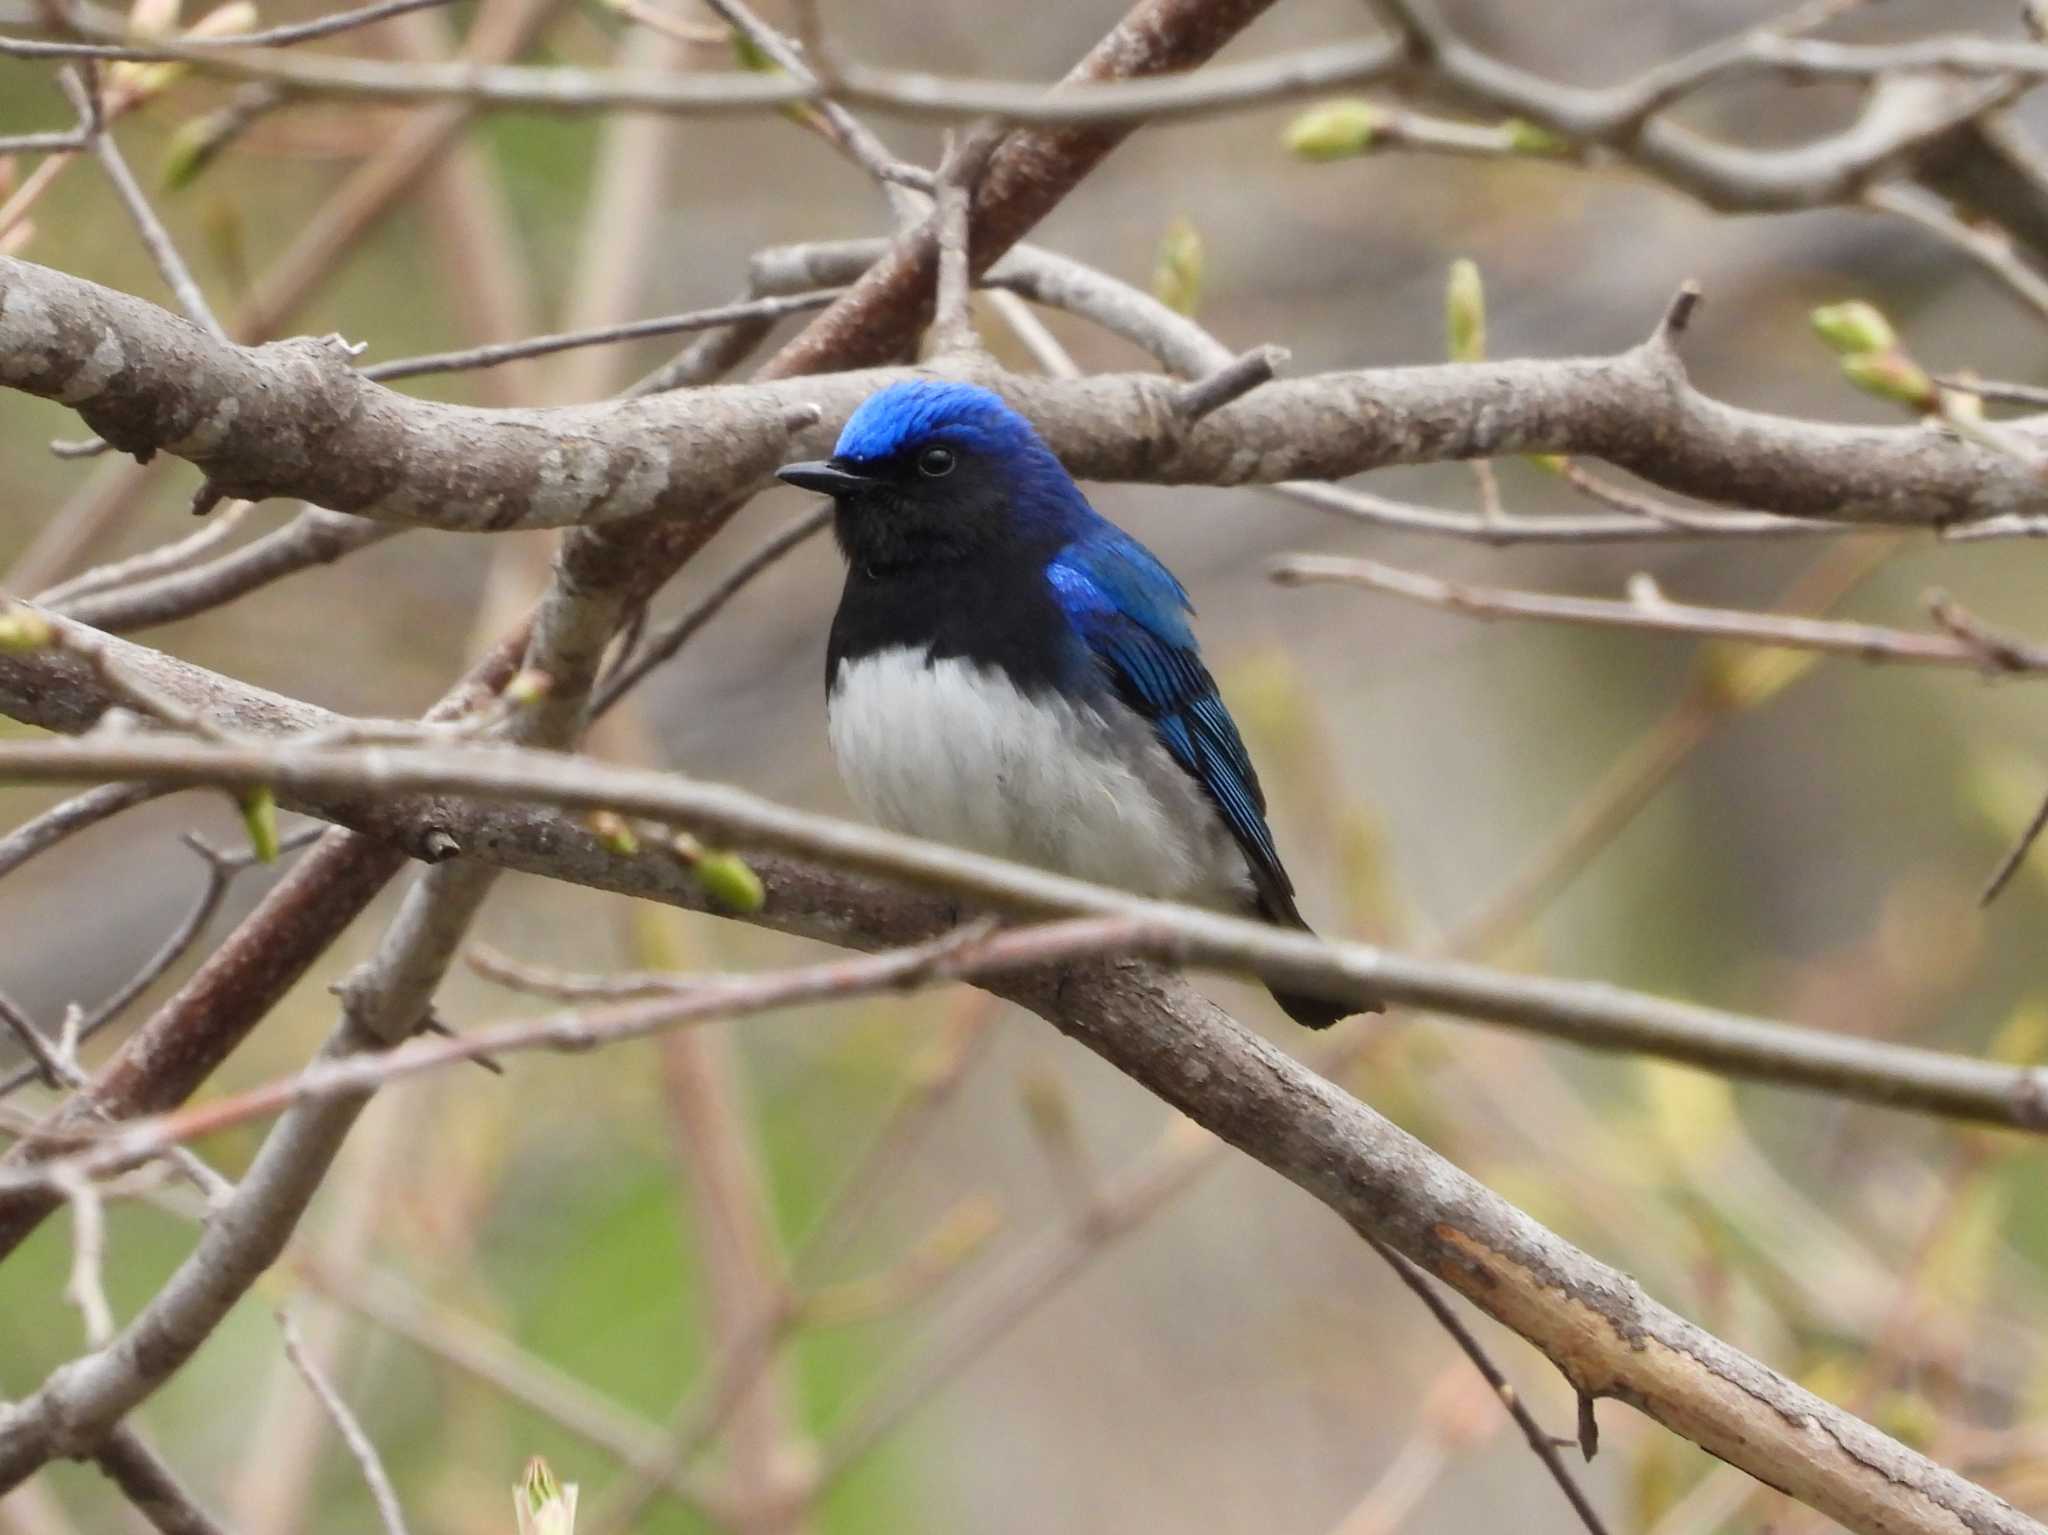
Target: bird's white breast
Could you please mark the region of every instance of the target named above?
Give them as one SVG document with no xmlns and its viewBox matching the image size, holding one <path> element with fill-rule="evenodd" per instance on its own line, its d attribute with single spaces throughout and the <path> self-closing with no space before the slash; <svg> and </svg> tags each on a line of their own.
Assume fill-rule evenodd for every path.
<svg viewBox="0 0 2048 1535">
<path fill-rule="evenodd" d="M 830 741 L 844 783 L 861 812 L 883 826 L 1146 894 L 1227 903 L 1240 898 L 1249 881 L 1244 858 L 1201 788 L 1171 760 L 1144 720 L 1112 700 L 1097 709 L 1050 695 L 1027 696 L 999 672 L 956 659 L 929 660 L 921 648 L 901 647 L 841 664 L 828 703 Z"/>
</svg>

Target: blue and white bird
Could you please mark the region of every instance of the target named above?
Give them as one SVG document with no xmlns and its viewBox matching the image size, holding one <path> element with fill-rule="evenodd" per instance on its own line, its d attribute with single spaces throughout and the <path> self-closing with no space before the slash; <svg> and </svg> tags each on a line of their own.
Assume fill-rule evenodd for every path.
<svg viewBox="0 0 2048 1535">
<path fill-rule="evenodd" d="M 989 390 L 956 382 L 918 380 L 890 385 L 864 401 L 847 423 L 830 460 L 785 466 L 782 480 L 835 498 L 835 532 L 849 570 L 829 639 L 826 669 L 830 742 L 843 780 L 862 814 L 893 829 L 1152 896 L 1188 900 L 1306 930 L 1265 816 L 1265 799 L 1242 741 L 1197 650 L 1186 592 L 1155 555 L 1096 512 L 1030 423 Z M 1354 1009 L 1276 991 L 1281 1006 L 1304 1026 L 1324 1028 Z"/>
</svg>

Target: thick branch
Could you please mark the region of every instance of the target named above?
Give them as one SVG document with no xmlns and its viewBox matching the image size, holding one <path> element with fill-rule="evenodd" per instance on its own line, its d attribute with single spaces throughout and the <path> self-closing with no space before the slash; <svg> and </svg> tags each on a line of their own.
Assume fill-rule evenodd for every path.
<svg viewBox="0 0 2048 1535">
<path fill-rule="evenodd" d="M 75 406 L 93 428 L 130 452 L 172 451 L 201 467 L 216 491 L 253 498 L 286 494 L 379 520 L 475 531 L 706 515 L 705 508 L 755 487 L 791 452 L 826 451 L 851 408 L 895 373 L 854 371 L 551 410 L 492 410 L 411 399 L 364 380 L 337 348 L 306 338 L 252 349 L 224 346 L 154 305 L 30 263 L 0 259 L 0 382 Z M 1810 518 L 1931 525 L 2039 510 L 2046 498 L 2036 463 L 1979 446 L 1933 426 L 1884 428 L 1825 425 L 1728 406 L 1691 389 L 1666 337 L 1611 357 L 1366 370 L 1273 382 L 1193 423 L 1175 409 L 1176 385 L 1151 373 L 1062 379 L 1003 374 L 989 378 L 1031 417 L 1072 470 L 1083 478 L 1228 485 L 1342 477 L 1378 467 L 1538 452 L 1599 456 L 1674 492 Z M 2006 428 L 2022 443 L 2041 441 L 2023 422 Z M 815 405 L 818 424 L 791 433 Z"/>
</svg>

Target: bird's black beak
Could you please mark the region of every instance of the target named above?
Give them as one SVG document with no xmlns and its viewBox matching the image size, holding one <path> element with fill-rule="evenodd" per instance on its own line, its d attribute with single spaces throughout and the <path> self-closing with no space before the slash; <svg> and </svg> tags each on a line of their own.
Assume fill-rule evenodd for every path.
<svg viewBox="0 0 2048 1535">
<path fill-rule="evenodd" d="M 808 461 L 786 465 L 777 471 L 777 477 L 786 483 L 804 489 L 836 497 L 851 494 L 872 484 L 868 478 L 845 470 L 828 461 Z"/>
</svg>

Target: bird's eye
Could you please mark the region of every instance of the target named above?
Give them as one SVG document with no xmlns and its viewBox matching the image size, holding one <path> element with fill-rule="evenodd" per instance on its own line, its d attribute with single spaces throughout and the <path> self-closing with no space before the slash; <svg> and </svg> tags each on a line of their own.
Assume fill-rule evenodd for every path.
<svg viewBox="0 0 2048 1535">
<path fill-rule="evenodd" d="M 939 478 L 951 473 L 956 466 L 956 456 L 952 450 L 935 445 L 924 450 L 917 459 L 917 468 L 922 475 L 929 478 Z"/>
</svg>

